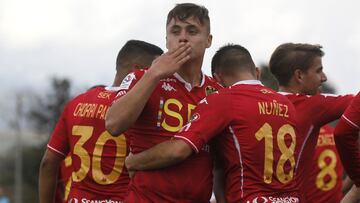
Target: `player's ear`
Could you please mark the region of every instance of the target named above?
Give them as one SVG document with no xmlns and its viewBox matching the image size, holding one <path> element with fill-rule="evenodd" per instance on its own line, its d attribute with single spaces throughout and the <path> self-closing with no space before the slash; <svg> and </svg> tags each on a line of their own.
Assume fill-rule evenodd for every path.
<svg viewBox="0 0 360 203">
<path fill-rule="evenodd" d="M 257 80 L 260 80 L 261 70 L 257 67 L 255 67 L 255 71 L 256 75 L 255 75 Z"/>
<path fill-rule="evenodd" d="M 293 74 L 295 80 L 299 83 L 301 83 L 303 78 L 303 73 L 300 69 L 296 69 L 294 72 L 294 76 Z"/>
<path fill-rule="evenodd" d="M 212 42 L 212 39 L 213 37 L 210 33 L 207 40 L 207 43 L 206 48 L 209 48 L 211 46 Z"/>
</svg>

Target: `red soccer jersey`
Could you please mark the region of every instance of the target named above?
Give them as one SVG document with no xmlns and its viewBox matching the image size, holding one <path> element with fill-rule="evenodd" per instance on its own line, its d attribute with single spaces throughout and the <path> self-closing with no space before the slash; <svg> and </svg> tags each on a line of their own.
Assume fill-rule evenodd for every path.
<svg viewBox="0 0 360 203">
<path fill-rule="evenodd" d="M 208 142 L 217 135 L 214 141 L 217 145 L 219 155 L 224 162 L 225 176 L 225 188 L 227 202 L 299 202 L 298 186 L 295 180 L 295 166 L 300 148 L 299 138 L 296 133 L 296 113 L 293 104 L 284 96 L 264 86 L 258 81 L 243 81 L 237 83 L 229 88 L 220 90 L 218 94 L 210 95 L 201 102 L 193 115 L 192 120 L 176 137 L 185 141 L 197 152 Z"/>
<path fill-rule="evenodd" d="M 123 134 L 117 137 L 111 136 L 105 129 L 105 115 L 109 107 L 117 93 L 117 89 L 112 88 L 96 87 L 78 96 L 67 104 L 57 124 L 48 144 L 48 149 L 65 157 L 69 152 L 71 155 L 72 179 L 72 183 L 69 196 L 69 201 L 88 202 L 105 200 L 115 202 L 122 202 L 127 190 L 129 179 L 127 171 L 124 165 L 124 161 L 128 151 L 126 140 Z"/>
<path fill-rule="evenodd" d="M 299 94 L 281 93 L 287 96 L 290 101 L 294 104 L 297 112 L 297 125 L 299 130 L 298 133 L 302 139 L 301 143 L 302 143 L 300 154 L 300 158 L 297 163 L 297 179 L 299 177 L 300 191 L 306 199 L 305 187 L 313 183 L 309 182 L 308 176 L 311 172 L 312 168 L 311 168 L 320 129 L 324 125 L 339 118 L 353 99 L 353 95 L 341 96 L 326 94 L 319 94 L 312 96 Z"/>
<path fill-rule="evenodd" d="M 173 76 L 160 80 L 136 122 L 127 131 L 130 141 L 130 148 L 133 153 L 139 153 L 155 145 L 171 138 L 181 129 L 183 125 L 187 123 L 193 110 L 199 101 L 208 94 L 220 88 L 216 82 L 207 76 L 202 75 L 202 80 L 200 86 L 192 88 L 190 84 L 183 80 L 176 72 Z M 205 147 L 198 155 L 193 156 L 181 163 L 174 166 L 158 170 L 144 171 L 138 171 L 130 183 L 129 188 L 129 193 L 125 202 L 181 202 L 208 203 L 211 196 L 212 186 L 212 161 L 209 152 L 209 147 Z M 132 88 L 143 75 L 146 70 L 138 70 L 126 76 L 121 85 L 122 91 L 118 92 L 120 97 Z"/>
<path fill-rule="evenodd" d="M 310 173 L 307 178 L 307 184 L 305 188 L 305 193 L 307 196 L 307 203 L 317 203 L 321 202 L 326 203 L 339 203 L 343 197 L 342 190 L 342 184 L 343 168 L 338 154 L 336 148 L 334 138 L 334 128 L 329 125 L 324 125 L 326 126 L 321 127 L 320 132 L 318 139 Z"/>
<path fill-rule="evenodd" d="M 335 130 L 335 139 L 337 148 L 344 167 L 348 174 L 351 179 L 353 180 L 357 187 L 360 187 L 360 148 L 358 140 L 359 136 L 360 126 L 360 91 L 355 98 L 352 103 L 343 115 L 340 120 Z"/>
</svg>

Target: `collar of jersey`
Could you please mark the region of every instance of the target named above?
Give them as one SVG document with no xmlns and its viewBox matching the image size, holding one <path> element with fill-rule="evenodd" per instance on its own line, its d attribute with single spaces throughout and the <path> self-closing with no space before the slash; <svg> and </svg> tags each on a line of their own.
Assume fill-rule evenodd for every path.
<svg viewBox="0 0 360 203">
<path fill-rule="evenodd" d="M 174 73 L 174 75 L 173 76 L 178 80 L 183 83 L 186 89 L 190 92 L 192 89 L 193 88 L 191 84 L 184 80 L 178 73 Z M 204 85 L 205 81 L 205 74 L 204 76 L 203 72 L 201 72 L 201 82 L 199 86 L 197 87 L 202 87 Z"/>
<path fill-rule="evenodd" d="M 244 84 L 249 85 L 262 85 L 262 83 L 258 80 L 241 80 L 243 81 L 239 81 L 232 85 L 232 86 Z"/>
</svg>

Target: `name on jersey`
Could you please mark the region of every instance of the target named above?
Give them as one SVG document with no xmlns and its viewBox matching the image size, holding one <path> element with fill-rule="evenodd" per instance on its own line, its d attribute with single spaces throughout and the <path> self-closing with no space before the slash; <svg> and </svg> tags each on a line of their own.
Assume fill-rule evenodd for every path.
<svg viewBox="0 0 360 203">
<path fill-rule="evenodd" d="M 318 148 L 320 146 L 324 146 L 335 145 L 335 143 L 334 139 L 333 134 L 328 133 L 326 134 L 320 134 L 318 138 L 317 144 Z"/>
<path fill-rule="evenodd" d="M 270 115 L 284 117 L 288 118 L 289 117 L 288 112 L 288 105 L 279 103 L 275 100 L 271 102 L 267 102 L 261 101 L 263 102 L 258 102 L 258 106 L 260 115 Z"/>
<path fill-rule="evenodd" d="M 105 120 L 105 116 L 108 109 L 108 106 L 106 105 L 94 103 L 78 103 L 73 113 L 73 116 L 77 117 L 94 118 Z"/>
</svg>

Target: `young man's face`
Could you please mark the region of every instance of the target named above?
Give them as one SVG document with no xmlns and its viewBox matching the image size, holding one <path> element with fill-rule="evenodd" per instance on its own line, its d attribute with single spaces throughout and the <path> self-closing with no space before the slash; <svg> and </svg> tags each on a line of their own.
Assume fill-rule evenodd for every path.
<svg viewBox="0 0 360 203">
<path fill-rule="evenodd" d="M 202 25 L 199 20 L 195 17 L 188 17 L 185 21 L 181 21 L 173 18 L 169 23 L 166 28 L 166 47 L 171 50 L 179 46 L 180 42 L 188 42 L 192 49 L 190 55 L 191 59 L 196 59 L 204 56 L 205 49 L 211 46 L 212 36 L 210 35 L 206 22 Z"/>
<path fill-rule="evenodd" d="M 319 92 L 319 89 L 323 82 L 324 82 L 328 79 L 327 78 L 324 72 L 323 73 L 322 59 L 319 55 L 318 57 L 314 58 L 313 62 L 309 69 L 305 72 L 301 73 L 303 74 L 302 83 L 302 93 L 305 94 L 309 95 L 313 95 Z"/>
</svg>

